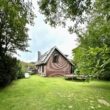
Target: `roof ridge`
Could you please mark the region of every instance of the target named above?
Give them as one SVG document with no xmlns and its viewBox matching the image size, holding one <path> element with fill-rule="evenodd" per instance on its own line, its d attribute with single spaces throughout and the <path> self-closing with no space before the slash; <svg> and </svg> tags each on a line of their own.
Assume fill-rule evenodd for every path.
<svg viewBox="0 0 110 110">
<path fill-rule="evenodd" d="M 71 63 L 67 57 L 65 57 L 65 55 L 55 46 L 53 47 L 49 50 L 44 53 L 38 62 L 39 63 L 35 63 L 39 65 L 41 64 L 45 64 L 48 60 L 55 49 L 57 49 L 57 52 L 58 50 L 60 54 L 67 60 L 68 60 L 68 63 L 69 61 L 72 65 L 72 61 Z"/>
<path fill-rule="evenodd" d="M 49 56 L 50 56 L 52 50 L 53 50 L 57 47 L 56 46 L 52 47 L 52 48 L 45 52 L 43 53 L 45 54 L 42 54 L 39 60 L 39 62 L 38 60 L 36 64 L 39 64 L 46 63 L 46 61 L 47 61 Z"/>
</svg>

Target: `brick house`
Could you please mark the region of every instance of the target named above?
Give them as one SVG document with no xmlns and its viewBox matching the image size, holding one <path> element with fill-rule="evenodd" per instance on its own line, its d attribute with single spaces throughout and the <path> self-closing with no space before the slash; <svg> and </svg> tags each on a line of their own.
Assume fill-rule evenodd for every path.
<svg viewBox="0 0 110 110">
<path fill-rule="evenodd" d="M 73 73 L 72 72 L 72 70 L 73 64 L 68 60 L 67 56 L 62 53 L 57 47 L 54 47 L 50 49 L 50 50 L 46 52 L 42 55 L 41 54 L 39 50 L 38 53 L 38 60 L 36 64 L 37 69 L 39 74 L 41 74 L 43 76 L 63 76 L 69 74 Z"/>
</svg>

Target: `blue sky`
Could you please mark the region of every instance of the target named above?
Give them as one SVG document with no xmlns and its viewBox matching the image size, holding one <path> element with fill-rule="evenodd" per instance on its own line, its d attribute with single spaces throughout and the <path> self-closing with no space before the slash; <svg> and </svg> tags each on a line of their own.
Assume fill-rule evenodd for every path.
<svg viewBox="0 0 110 110">
<path fill-rule="evenodd" d="M 72 56 L 72 49 L 76 47 L 77 45 L 77 38 L 76 34 L 72 33 L 74 34 L 69 34 L 68 30 L 61 27 L 58 27 L 54 28 L 50 26 L 47 24 L 45 24 L 44 20 L 44 16 L 39 13 L 38 5 L 37 4 L 36 0 L 33 0 L 34 8 L 35 8 L 34 11 L 37 16 L 38 17 L 34 19 L 34 26 L 28 26 L 29 30 L 28 34 L 31 39 L 29 42 L 29 47 L 28 49 L 32 52 L 24 52 L 18 51 L 19 56 L 17 56 L 20 60 L 28 62 L 33 61 L 37 61 L 37 52 L 40 50 L 42 54 L 46 51 L 47 51 L 54 46 L 57 46 L 61 52 L 63 52 L 65 54 L 69 55 L 69 58 L 73 57 Z"/>
</svg>

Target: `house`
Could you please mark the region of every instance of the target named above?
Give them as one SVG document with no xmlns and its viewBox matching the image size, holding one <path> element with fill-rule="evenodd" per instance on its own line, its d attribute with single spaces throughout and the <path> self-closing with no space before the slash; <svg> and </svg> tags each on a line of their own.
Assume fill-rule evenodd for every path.
<svg viewBox="0 0 110 110">
<path fill-rule="evenodd" d="M 73 73 L 72 72 L 72 66 L 73 66 L 71 62 L 68 60 L 67 56 L 62 53 L 57 47 L 54 47 L 50 49 L 50 50 L 46 52 L 42 55 L 41 54 L 39 50 L 38 53 L 38 60 L 36 64 L 37 70 L 38 68 L 38 73 L 39 73 L 43 76 L 60 76 L 58 75 L 63 76 L 69 74 Z"/>
</svg>

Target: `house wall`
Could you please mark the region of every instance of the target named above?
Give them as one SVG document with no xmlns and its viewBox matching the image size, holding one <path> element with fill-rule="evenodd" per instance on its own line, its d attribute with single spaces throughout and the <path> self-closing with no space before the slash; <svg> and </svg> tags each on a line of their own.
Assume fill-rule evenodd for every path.
<svg viewBox="0 0 110 110">
<path fill-rule="evenodd" d="M 46 76 L 46 65 L 44 65 L 44 76 Z"/>
<path fill-rule="evenodd" d="M 43 76 L 47 75 L 46 74 L 46 65 L 39 65 L 38 68 L 38 73 Z"/>
<path fill-rule="evenodd" d="M 63 57 L 60 53 L 56 50 L 51 56 L 48 61 L 46 67 L 46 76 L 54 76 L 61 75 L 62 76 L 66 74 L 70 74 L 71 72 L 72 65 Z M 55 53 L 56 55 L 56 52 L 59 56 L 58 61 L 57 63 L 53 63 L 53 58 Z"/>
</svg>

